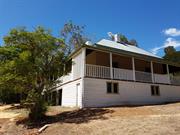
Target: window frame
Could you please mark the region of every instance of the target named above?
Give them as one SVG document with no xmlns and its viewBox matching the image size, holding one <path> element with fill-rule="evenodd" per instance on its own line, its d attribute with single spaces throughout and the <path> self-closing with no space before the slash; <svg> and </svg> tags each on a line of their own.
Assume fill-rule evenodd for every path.
<svg viewBox="0 0 180 135">
<path fill-rule="evenodd" d="M 109 94 L 119 94 L 119 83 L 117 82 L 106 82 L 106 93 Z M 111 84 L 111 92 L 108 92 L 108 84 Z M 115 83 L 117 86 L 117 92 L 115 92 L 114 87 Z"/>
<path fill-rule="evenodd" d="M 151 85 L 151 96 L 160 96 L 160 87 L 157 85 Z"/>
<path fill-rule="evenodd" d="M 109 94 L 113 93 L 112 92 L 112 83 L 111 82 L 107 82 L 106 85 L 106 92 Z M 108 84 L 109 86 L 109 83 L 111 87 L 110 88 L 111 88 L 109 92 L 109 90 L 108 88 L 109 88 Z"/>
</svg>

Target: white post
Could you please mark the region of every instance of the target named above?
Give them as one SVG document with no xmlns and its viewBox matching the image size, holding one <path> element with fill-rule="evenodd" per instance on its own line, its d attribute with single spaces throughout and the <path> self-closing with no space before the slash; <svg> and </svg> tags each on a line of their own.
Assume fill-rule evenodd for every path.
<svg viewBox="0 0 180 135">
<path fill-rule="evenodd" d="M 81 77 L 84 77 L 86 72 L 86 61 L 85 63 L 86 57 L 86 49 L 84 47 L 82 50 L 82 68 Z"/>
<path fill-rule="evenodd" d="M 135 68 L 135 64 L 134 57 L 132 57 L 132 62 L 133 74 L 133 80 L 136 81 Z"/>
<path fill-rule="evenodd" d="M 81 72 L 82 74 L 81 74 L 81 77 L 82 77 L 82 86 L 81 86 L 81 89 L 82 89 L 82 99 L 79 99 L 79 100 L 81 100 L 82 102 L 81 102 L 82 104 L 80 105 L 80 108 L 83 108 L 84 107 L 84 78 L 86 74 L 86 48 L 84 48 L 82 49 L 82 72 Z M 77 99 L 78 102 L 78 99 Z M 78 97 L 77 97 L 78 98 Z"/>
<path fill-rule="evenodd" d="M 167 72 L 169 80 L 169 85 L 171 83 L 170 78 L 169 70 L 169 66 L 170 65 L 166 64 Z"/>
<path fill-rule="evenodd" d="M 112 53 L 110 53 L 110 76 L 112 80 L 113 78 L 113 73 L 112 60 Z"/>
<path fill-rule="evenodd" d="M 155 82 L 154 77 L 154 73 L 153 66 L 153 62 L 151 60 L 151 72 L 152 82 L 154 83 Z"/>
</svg>

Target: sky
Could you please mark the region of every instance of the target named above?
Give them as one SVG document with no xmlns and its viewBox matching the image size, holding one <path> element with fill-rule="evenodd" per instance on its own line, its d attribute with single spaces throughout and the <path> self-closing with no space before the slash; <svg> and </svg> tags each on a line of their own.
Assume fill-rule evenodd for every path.
<svg viewBox="0 0 180 135">
<path fill-rule="evenodd" d="M 70 20 L 74 23 L 78 25 L 85 25 L 85 32 L 87 36 L 95 42 L 103 38 L 108 38 L 107 32 L 117 33 L 121 33 L 125 35 L 130 39 L 135 39 L 138 41 L 139 47 L 152 52 L 160 56 L 164 56 L 163 48 L 170 45 L 175 47 L 178 50 L 180 50 L 180 10 L 179 6 L 180 4 L 180 0 L 0 0 L 0 44 L 3 45 L 3 37 L 8 34 L 9 30 L 13 28 L 24 26 L 29 30 L 33 30 L 37 26 L 43 26 L 49 29 L 51 29 L 54 36 L 59 36 L 60 31 L 65 23 Z"/>
</svg>

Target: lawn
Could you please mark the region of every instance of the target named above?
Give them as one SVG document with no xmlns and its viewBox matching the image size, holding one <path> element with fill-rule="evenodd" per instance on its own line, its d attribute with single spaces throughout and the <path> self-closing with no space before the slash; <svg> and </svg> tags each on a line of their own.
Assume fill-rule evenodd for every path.
<svg viewBox="0 0 180 135">
<path fill-rule="evenodd" d="M 38 130 L 44 125 L 49 124 L 50 126 L 43 131 L 40 135 L 78 135 L 90 134 L 92 135 L 96 134 L 101 135 L 107 135 L 111 134 L 118 135 L 124 134 L 122 135 L 143 135 L 141 134 L 150 135 L 165 135 L 172 134 L 176 135 L 180 134 L 180 103 L 172 103 L 174 104 L 157 105 L 145 106 L 123 107 L 96 108 L 83 109 L 73 108 L 65 108 L 57 106 L 49 107 L 47 115 L 48 117 L 44 120 L 42 120 L 40 124 L 29 124 L 26 120 L 27 114 L 27 110 L 20 108 L 17 106 L 0 106 L 0 134 L 5 135 L 36 135 Z M 3 118 L 3 113 L 5 117 Z"/>
</svg>

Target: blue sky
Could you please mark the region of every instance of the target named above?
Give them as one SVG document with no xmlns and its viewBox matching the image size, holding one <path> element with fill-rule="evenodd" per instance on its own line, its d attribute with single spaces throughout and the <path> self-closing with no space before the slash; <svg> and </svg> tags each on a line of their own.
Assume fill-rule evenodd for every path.
<svg viewBox="0 0 180 135">
<path fill-rule="evenodd" d="M 15 27 L 24 26 L 31 30 L 36 26 L 41 25 L 47 28 L 52 29 L 54 35 L 58 37 L 60 29 L 64 26 L 62 25 L 69 20 L 71 20 L 75 23 L 81 25 L 86 25 L 86 32 L 89 37 L 96 41 L 102 38 L 108 38 L 107 32 L 117 33 L 119 32 L 125 35 L 129 38 L 133 38 L 137 40 L 140 47 L 147 50 L 151 50 L 161 56 L 163 55 L 163 47 L 169 45 L 173 45 L 180 51 L 180 7 L 179 9 L 180 1 L 178 0 L 0 0 L 0 44 L 2 44 L 2 40 L 3 36 L 7 34 L 10 29 Z"/>
</svg>

